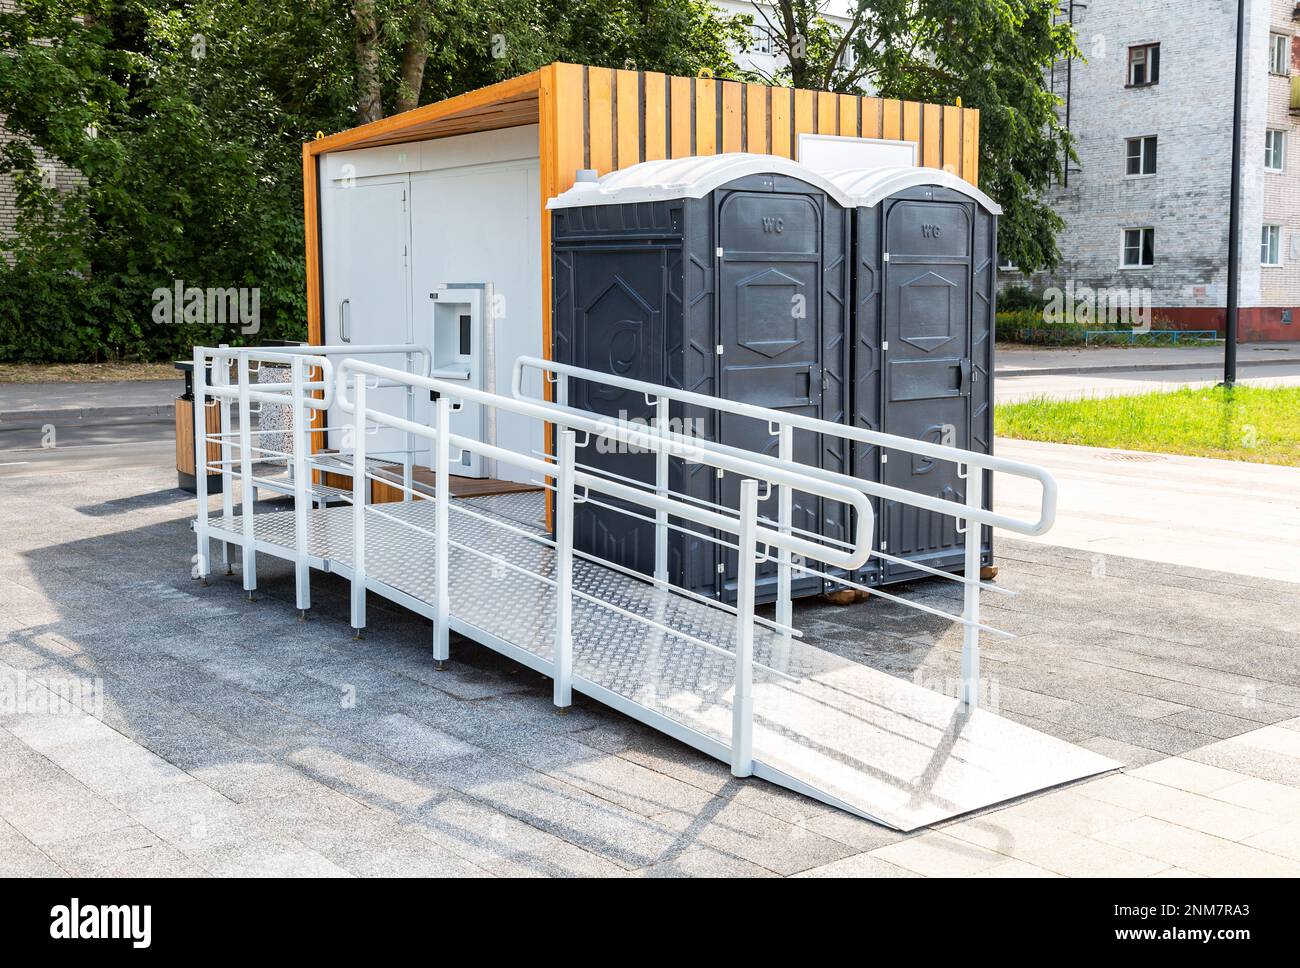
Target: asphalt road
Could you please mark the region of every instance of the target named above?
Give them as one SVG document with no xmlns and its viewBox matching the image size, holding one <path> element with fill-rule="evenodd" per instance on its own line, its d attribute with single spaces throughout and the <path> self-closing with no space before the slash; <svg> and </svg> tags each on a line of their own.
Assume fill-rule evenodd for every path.
<svg viewBox="0 0 1300 968">
<path fill-rule="evenodd" d="M 995 383 L 996 403 L 1008 403 L 1043 397 L 1055 399 L 1066 399 L 1137 394 L 1169 390 L 1186 386 L 1198 387 L 1211 386 L 1221 382 L 1223 374 L 1221 367 L 1207 367 L 1203 369 L 1118 371 L 1078 374 L 1029 374 L 997 377 Z M 1239 369 L 1240 384 L 1272 386 L 1300 386 L 1300 361 Z"/>
<path fill-rule="evenodd" d="M 174 422 L 170 419 L 119 417 L 51 423 L 53 446 L 42 446 L 48 435 L 45 426 L 7 427 L 0 423 L 0 478 L 20 476 L 157 466 L 175 462 Z"/>
</svg>

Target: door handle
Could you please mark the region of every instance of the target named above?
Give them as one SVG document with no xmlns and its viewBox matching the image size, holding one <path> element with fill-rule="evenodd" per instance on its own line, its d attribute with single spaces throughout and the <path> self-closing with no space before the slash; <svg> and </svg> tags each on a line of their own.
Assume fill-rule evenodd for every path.
<svg viewBox="0 0 1300 968">
<path fill-rule="evenodd" d="M 811 364 L 809 368 L 808 378 L 809 382 L 808 397 L 810 403 L 819 403 L 823 394 L 824 384 L 823 367 L 818 364 Z"/>
<path fill-rule="evenodd" d="M 350 343 L 350 298 L 344 298 L 340 304 L 340 338 L 342 342 Z"/>
<path fill-rule="evenodd" d="M 965 358 L 960 361 L 959 368 L 960 373 L 959 388 L 959 395 L 964 396 L 969 396 L 971 392 L 972 365 L 970 359 Z"/>
</svg>

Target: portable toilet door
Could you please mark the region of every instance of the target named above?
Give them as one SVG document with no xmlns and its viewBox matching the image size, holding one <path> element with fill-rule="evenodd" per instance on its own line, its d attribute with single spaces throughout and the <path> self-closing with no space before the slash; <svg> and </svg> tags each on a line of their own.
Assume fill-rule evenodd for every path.
<svg viewBox="0 0 1300 968">
<path fill-rule="evenodd" d="M 842 423 L 847 414 L 848 218 L 834 185 L 795 162 L 767 155 L 737 153 L 642 163 L 578 185 L 553 200 L 554 354 L 558 362 Z M 654 566 L 654 524 L 588 503 L 575 520 L 575 539 L 583 549 L 649 574 Z M 735 552 L 675 531 L 669 543 L 669 580 L 698 593 L 733 599 L 737 568 Z M 674 429 L 776 456 L 779 443 L 763 421 L 673 406 Z M 571 381 L 570 403 L 611 416 L 648 421 L 654 416 L 642 395 L 584 381 Z M 737 508 L 740 482 L 731 474 L 719 480 L 710 468 L 674 460 L 669 468 L 671 489 Z M 842 540 L 847 533 L 843 507 L 795 494 L 794 526 Z M 850 456 L 842 440 L 796 433 L 794 460 L 846 473 Z M 594 453 L 582 458 L 603 469 L 649 483 L 655 467 L 650 455 Z M 759 596 L 775 598 L 775 567 L 760 568 Z M 804 575 L 795 582 L 795 595 L 822 592 L 824 579 Z M 777 517 L 776 497 L 770 497 L 759 513 Z"/>
<path fill-rule="evenodd" d="M 855 426 L 985 453 L 992 453 L 992 377 L 996 280 L 996 223 L 1000 207 L 968 182 L 937 168 L 876 168 L 832 173 L 828 176 L 855 201 L 855 282 L 852 419 Z M 859 577 L 871 584 L 889 584 L 925 576 L 906 561 L 948 570 L 962 569 L 964 540 L 953 517 L 885 501 L 876 506 L 878 550 L 905 562 L 875 558 Z M 858 443 L 852 458 L 854 475 L 956 502 L 965 501 L 965 469 L 951 463 Z M 991 532 L 984 529 L 982 563 L 992 563 Z M 991 482 L 986 474 L 983 495 L 991 508 Z"/>
</svg>

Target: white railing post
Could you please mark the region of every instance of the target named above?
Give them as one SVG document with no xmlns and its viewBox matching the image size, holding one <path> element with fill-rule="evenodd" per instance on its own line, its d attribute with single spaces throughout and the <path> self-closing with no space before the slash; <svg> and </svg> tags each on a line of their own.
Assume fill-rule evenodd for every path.
<svg viewBox="0 0 1300 968">
<path fill-rule="evenodd" d="M 449 571 L 450 548 L 449 515 L 451 496 L 450 467 L 450 400 L 446 393 L 439 393 L 435 406 L 434 472 L 435 476 L 435 614 L 433 625 L 433 658 L 440 669 L 449 656 Z"/>
<path fill-rule="evenodd" d="M 787 645 L 791 638 L 790 628 L 793 621 L 791 584 L 792 580 L 792 556 L 787 548 L 778 549 L 776 622 L 786 628 L 782 633 Z M 780 486 L 778 494 L 778 525 L 781 535 L 789 535 L 792 531 L 793 505 L 793 489 L 787 486 Z M 778 459 L 785 465 L 793 464 L 793 427 L 781 423 L 778 428 Z"/>
<path fill-rule="evenodd" d="M 575 511 L 574 491 L 576 435 L 570 428 L 559 432 L 557 443 L 558 470 L 556 500 L 555 552 L 556 556 L 556 605 L 555 609 L 556 621 L 554 652 L 554 704 L 563 710 L 572 704 L 573 640 L 572 634 L 573 566 L 573 526 Z"/>
<path fill-rule="evenodd" d="M 255 515 L 256 486 L 254 478 L 254 465 L 251 422 L 252 412 L 250 403 L 249 364 L 247 354 L 241 351 L 238 356 L 238 387 L 241 505 L 243 539 L 241 557 L 243 573 L 243 588 L 247 592 L 249 600 L 253 599 L 256 586 Z"/>
<path fill-rule="evenodd" d="M 231 431 L 231 405 L 228 397 L 221 396 L 218 404 L 220 416 L 220 450 L 222 489 L 222 528 L 228 533 L 232 530 L 234 513 L 233 484 L 234 478 L 232 461 L 233 447 L 230 439 Z M 228 386 L 230 360 L 223 357 L 214 357 L 212 365 L 212 382 L 214 386 Z M 231 565 L 229 543 L 223 539 L 221 543 L 222 558 L 225 574 L 234 574 Z M 229 346 L 223 343 L 218 348 L 223 351 Z"/>
<path fill-rule="evenodd" d="M 963 645 L 961 661 L 962 702 L 969 708 L 976 708 L 979 702 L 980 650 L 978 623 L 980 619 L 980 579 L 983 526 L 967 517 L 965 523 L 965 550 L 963 584 Z M 981 510 L 983 502 L 983 482 L 984 470 L 966 464 L 966 503 L 968 510 Z"/>
<path fill-rule="evenodd" d="M 735 655 L 735 677 L 731 755 L 731 771 L 734 776 L 745 777 L 752 775 L 754 603 L 756 581 L 758 481 L 746 478 L 741 484 L 740 505 L 740 531 L 738 537 L 737 603 Z"/>
<path fill-rule="evenodd" d="M 305 399 L 302 356 L 295 356 L 291 364 L 292 450 L 292 466 L 294 489 L 296 602 L 301 618 L 306 619 L 306 610 L 310 608 L 310 578 L 308 528 L 308 512 L 310 497 L 307 463 L 307 436 L 306 432 L 307 410 Z"/>
<path fill-rule="evenodd" d="M 206 403 L 206 354 L 197 346 L 193 353 L 193 368 L 192 375 L 194 418 L 195 472 L 197 505 L 196 528 L 198 578 L 205 580 L 210 572 L 209 520 L 207 477 L 208 467 L 207 450 Z"/>
<path fill-rule="evenodd" d="M 354 637 L 361 638 L 366 624 L 365 516 L 368 501 L 369 483 L 366 472 L 365 442 L 366 428 L 366 376 L 362 373 L 356 373 L 354 386 L 355 408 L 353 423 L 352 487 L 353 491 L 353 551 L 351 591 L 351 624 L 354 630 Z"/>
<path fill-rule="evenodd" d="M 655 453 L 656 473 L 655 494 L 666 499 L 669 489 L 669 456 L 666 437 L 670 429 L 670 402 L 667 397 L 658 396 L 655 403 L 655 424 L 663 441 Z M 667 583 L 669 579 L 668 556 L 668 515 L 666 510 L 660 509 L 655 512 L 655 563 L 654 578 L 658 581 Z"/>
<path fill-rule="evenodd" d="M 413 480 L 415 436 L 408 431 L 405 435 L 406 448 L 403 457 L 403 502 L 409 502 L 413 500 Z M 414 421 L 414 387 L 408 383 L 405 390 L 405 415 L 408 421 Z M 408 352 L 405 357 L 406 371 L 411 373 L 413 365 L 413 354 Z"/>
</svg>

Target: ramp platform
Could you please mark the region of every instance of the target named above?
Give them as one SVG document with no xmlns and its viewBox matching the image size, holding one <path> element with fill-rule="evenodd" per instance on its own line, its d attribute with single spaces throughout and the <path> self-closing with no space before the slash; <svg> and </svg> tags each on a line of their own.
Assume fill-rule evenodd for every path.
<svg viewBox="0 0 1300 968">
<path fill-rule="evenodd" d="M 754 775 L 899 830 L 909 830 L 1119 766 L 1111 760 L 980 709 L 838 656 L 762 625 L 754 625 Z M 592 560 L 578 559 L 573 571 L 573 688 L 727 763 L 731 760 L 736 622 L 729 612 Z M 544 537 L 542 492 L 453 499 L 449 512 L 450 628 L 549 676 L 552 672 L 556 617 L 555 550 L 529 537 Z M 366 588 L 427 616 L 434 617 L 435 502 L 420 499 L 367 508 Z M 351 578 L 353 508 L 335 507 L 308 512 L 308 551 L 312 567 Z M 294 559 L 296 514 L 290 510 L 254 514 L 257 552 Z M 242 538 L 243 519 L 236 515 L 227 527 L 213 520 L 211 537 L 236 543 Z"/>
</svg>

